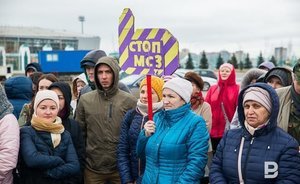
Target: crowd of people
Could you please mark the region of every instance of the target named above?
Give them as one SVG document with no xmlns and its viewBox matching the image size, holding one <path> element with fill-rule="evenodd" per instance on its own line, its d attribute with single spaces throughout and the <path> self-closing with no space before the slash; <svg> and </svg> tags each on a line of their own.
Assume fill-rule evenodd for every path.
<svg viewBox="0 0 300 184">
<path fill-rule="evenodd" d="M 26 67 L 24 76 L 17 76 L 7 79 L 0 88 L 0 184 L 48 184 L 104 184 L 201 183 L 300 183 L 300 59 L 292 69 L 278 67 L 268 61 L 263 63 L 257 68 L 252 68 L 246 72 L 240 84 L 236 83 L 236 70 L 230 63 L 223 63 L 218 70 L 218 83 L 210 87 L 205 97 L 202 92 L 204 83 L 200 75 L 191 71 L 186 73 L 184 77 L 169 76 L 165 77 L 153 76 L 143 79 L 139 85 L 139 99 L 133 96 L 127 86 L 119 81 L 120 68 L 116 59 L 108 56 L 101 50 L 92 50 L 83 57 L 80 63 L 83 73 L 75 77 L 71 83 L 61 81 L 52 73 L 44 74 L 38 63 L 30 63 Z"/>
</svg>

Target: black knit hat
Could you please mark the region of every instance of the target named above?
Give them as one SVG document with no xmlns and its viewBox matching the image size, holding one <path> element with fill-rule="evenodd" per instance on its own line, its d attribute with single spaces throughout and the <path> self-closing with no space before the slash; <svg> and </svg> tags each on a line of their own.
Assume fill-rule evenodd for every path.
<svg viewBox="0 0 300 184">
<path fill-rule="evenodd" d="M 283 86 L 283 87 L 288 86 L 292 84 L 292 75 L 291 71 L 286 68 L 280 67 L 275 67 L 270 70 L 269 70 L 265 76 L 264 82 L 265 80 L 266 84 L 273 76 L 274 78 L 274 76 L 279 78 Z"/>
</svg>

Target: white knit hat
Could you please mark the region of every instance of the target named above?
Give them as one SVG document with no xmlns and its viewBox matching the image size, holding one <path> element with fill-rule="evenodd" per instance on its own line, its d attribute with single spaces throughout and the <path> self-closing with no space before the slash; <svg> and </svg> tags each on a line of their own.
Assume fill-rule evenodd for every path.
<svg viewBox="0 0 300 184">
<path fill-rule="evenodd" d="M 189 104 L 193 89 L 192 84 L 192 83 L 185 79 L 178 77 L 176 77 L 169 80 L 164 84 L 163 89 L 166 88 L 168 88 L 172 90 L 178 94 L 180 96 L 181 96 L 183 100 L 187 103 Z"/>
<path fill-rule="evenodd" d="M 59 108 L 59 101 L 58 96 L 54 91 L 50 90 L 40 90 L 42 91 L 38 91 L 35 97 L 34 102 L 34 112 L 36 112 L 37 106 L 44 100 L 48 99 L 52 100 L 56 103 L 58 110 Z"/>
</svg>

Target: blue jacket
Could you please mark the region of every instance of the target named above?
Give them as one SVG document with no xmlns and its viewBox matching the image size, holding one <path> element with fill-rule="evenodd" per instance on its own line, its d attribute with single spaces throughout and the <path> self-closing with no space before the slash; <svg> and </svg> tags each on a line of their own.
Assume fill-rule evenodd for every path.
<svg viewBox="0 0 300 184">
<path fill-rule="evenodd" d="M 133 110 L 128 111 L 125 116 L 122 122 L 122 126 L 120 136 L 117 153 L 118 155 L 118 167 L 122 183 L 134 182 L 144 173 L 145 167 L 145 159 L 138 160 L 136 152 L 136 145 L 138 137 L 140 132 L 143 127 L 144 123 L 148 121 L 148 116 L 144 117 L 135 109 L 131 109 Z"/>
<path fill-rule="evenodd" d="M 5 89 L 8 99 L 12 105 L 13 105 L 14 109 L 13 113 L 16 117 L 18 120 L 21 111 L 25 103 L 29 103 L 31 100 L 33 95 L 32 86 L 32 82 L 30 79 L 30 78 L 23 76 L 15 76 L 17 77 L 8 78 L 10 79 L 6 80 L 4 85 L 5 87 Z"/>
<path fill-rule="evenodd" d="M 146 156 L 146 168 L 143 177 L 142 183 L 148 184 L 149 183 L 160 183 L 164 184 L 183 183 L 198 183 L 204 174 L 204 169 L 207 162 L 208 140 L 209 136 L 204 119 L 193 112 L 191 110 L 190 104 L 186 104 L 174 110 L 163 110 L 154 115 L 154 120 L 156 127 L 156 132 L 151 136 L 146 138 L 144 130 L 140 133 L 137 144 L 137 153 L 139 157 Z"/>
<path fill-rule="evenodd" d="M 278 97 L 275 91 L 268 84 L 257 83 L 257 84 L 250 85 L 260 87 L 268 91 L 271 97 L 272 107 L 269 122 L 266 126 L 254 132 L 253 137 L 247 130 L 244 123 L 245 119 L 244 110 L 242 102 L 244 93 L 250 86 L 241 91 L 239 97 L 238 114 L 242 127 L 241 129 L 236 129 L 230 130 L 224 135 L 217 148 L 210 171 L 210 183 L 239 183 L 238 166 L 238 156 L 242 137 L 244 137 L 244 145 L 242 149 L 241 166 L 241 171 L 245 184 L 264 183 L 299 183 L 300 179 L 300 163 L 299 146 L 295 139 L 278 127 L 277 126 L 277 117 L 279 105 Z M 272 172 L 267 169 L 265 171 L 265 164 L 270 170 L 275 162 L 278 166 L 278 175 L 275 174 L 276 171 Z M 267 178 L 268 176 L 272 177 L 273 173 L 275 178 Z M 271 162 L 271 166 L 268 166 L 267 162 Z"/>
<path fill-rule="evenodd" d="M 25 126 L 21 128 L 21 137 L 20 152 L 23 162 L 21 171 L 22 179 L 27 183 L 53 183 L 51 181 L 61 182 L 62 181 L 68 180 L 69 177 L 72 177 L 78 174 L 80 170 L 80 165 L 69 132 L 65 131 L 61 134 L 61 141 L 59 145 L 54 149 L 53 146 L 50 133 L 42 131 L 37 131 L 30 126 Z"/>
</svg>

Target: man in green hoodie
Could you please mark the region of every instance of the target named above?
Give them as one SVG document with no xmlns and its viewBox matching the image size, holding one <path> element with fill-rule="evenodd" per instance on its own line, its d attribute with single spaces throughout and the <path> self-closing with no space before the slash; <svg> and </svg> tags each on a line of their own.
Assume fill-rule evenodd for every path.
<svg viewBox="0 0 300 184">
<path fill-rule="evenodd" d="M 84 137 L 86 144 L 86 167 L 84 175 L 85 184 L 109 183 L 114 184 L 120 183 L 119 173 L 117 169 L 117 159 L 116 152 L 119 139 L 119 134 L 123 117 L 128 110 L 135 108 L 137 100 L 134 96 L 121 90 L 118 88 L 119 76 L 119 72 L 120 68 L 112 57 L 101 57 L 96 64 L 94 70 L 95 87 L 96 89 L 81 96 L 76 111 L 76 119 L 80 124 L 82 128 Z"/>
</svg>

